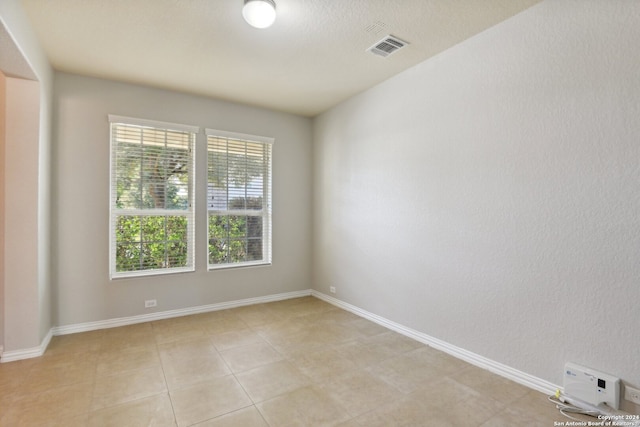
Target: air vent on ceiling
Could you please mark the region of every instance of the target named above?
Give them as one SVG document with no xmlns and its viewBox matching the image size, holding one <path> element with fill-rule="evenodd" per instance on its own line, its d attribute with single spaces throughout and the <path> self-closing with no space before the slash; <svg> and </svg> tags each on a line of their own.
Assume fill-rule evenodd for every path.
<svg viewBox="0 0 640 427">
<path fill-rule="evenodd" d="M 394 53 L 408 44 L 408 43 L 397 38 L 391 35 L 388 35 L 372 46 L 367 50 L 374 54 L 384 57 L 386 57 Z"/>
</svg>

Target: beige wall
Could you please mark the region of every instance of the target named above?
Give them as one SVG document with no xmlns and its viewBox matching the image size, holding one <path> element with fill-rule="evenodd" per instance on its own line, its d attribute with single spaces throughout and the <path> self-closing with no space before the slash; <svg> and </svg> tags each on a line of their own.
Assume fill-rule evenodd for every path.
<svg viewBox="0 0 640 427">
<path fill-rule="evenodd" d="M 50 196 L 51 192 L 50 155 L 51 130 L 50 125 L 53 82 L 53 71 L 31 27 L 19 0 L 2 0 L 0 4 L 0 33 L 4 55 L 0 55 L 0 69 L 8 75 L 6 86 L 5 180 L 4 207 L 5 234 L 4 275 L 4 359 L 10 351 L 12 357 L 31 357 L 38 354 L 52 326 L 51 310 L 52 286 L 50 267 Z"/>
<path fill-rule="evenodd" d="M 4 239 L 5 245 L 4 264 L 4 281 L 6 285 L 4 294 L 5 328 L 5 352 L 35 347 L 40 344 L 40 320 L 38 282 L 38 197 L 39 115 L 40 107 L 39 98 L 40 90 L 38 82 L 13 78 L 6 78 L 6 104 L 5 163 L 4 216 L 5 224 Z"/>
<path fill-rule="evenodd" d="M 311 121 L 307 118 L 200 97 L 139 86 L 61 73 L 56 73 L 55 89 L 54 168 L 54 272 L 56 284 L 55 325 L 61 326 L 198 306 L 308 289 L 310 285 L 311 239 Z M 171 122 L 276 138 L 273 148 L 273 264 L 268 266 L 207 271 L 206 210 L 206 143 L 203 130 L 197 137 L 196 155 L 196 272 L 109 281 L 109 114 Z M 159 305 L 154 309 L 144 309 L 146 299 L 156 299 Z"/>
</svg>

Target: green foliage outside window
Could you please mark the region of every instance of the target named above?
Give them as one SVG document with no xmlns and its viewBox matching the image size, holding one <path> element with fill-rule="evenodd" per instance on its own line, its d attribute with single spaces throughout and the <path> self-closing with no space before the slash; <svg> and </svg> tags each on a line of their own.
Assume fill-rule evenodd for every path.
<svg viewBox="0 0 640 427">
<path fill-rule="evenodd" d="M 190 133 L 114 123 L 112 130 L 113 144 L 113 194 L 115 253 L 115 271 L 119 273 L 185 267 L 192 265 L 189 255 L 190 238 L 188 222 L 191 215 L 190 179 L 192 163 L 191 148 L 194 136 Z"/>
<path fill-rule="evenodd" d="M 264 240 L 270 238 L 269 230 L 270 223 L 266 203 L 269 199 L 271 145 L 265 143 L 209 135 L 208 140 L 208 249 L 210 266 L 220 266 L 257 261 L 269 261 L 270 242 Z"/>
<path fill-rule="evenodd" d="M 117 173 L 116 185 L 117 189 L 116 208 L 121 209 L 188 209 L 189 154 L 187 148 L 169 148 L 154 146 L 145 146 L 143 150 L 140 144 L 120 144 L 118 148 Z"/>
<path fill-rule="evenodd" d="M 261 216 L 245 215 L 227 215 L 209 213 L 209 264 L 222 264 L 261 260 L 263 256 L 263 225 Z M 247 209 L 262 209 L 262 198 L 236 199 L 232 200 L 230 208 L 244 207 L 246 202 Z"/>
<path fill-rule="evenodd" d="M 116 249 L 117 271 L 134 271 L 178 267 L 183 267 L 187 265 L 187 218 L 183 216 L 147 216 L 130 215 L 117 217 L 116 231 L 117 241 Z"/>
<path fill-rule="evenodd" d="M 116 273 L 187 267 L 193 268 L 193 235 L 192 178 L 194 133 L 176 131 L 119 123 L 112 126 L 113 149 L 112 214 Z M 262 240 L 270 238 L 270 222 L 264 201 L 270 197 L 266 186 L 270 184 L 270 146 L 263 143 L 208 136 L 208 169 L 208 244 L 210 265 L 232 264 L 270 259 L 270 242 Z"/>
</svg>

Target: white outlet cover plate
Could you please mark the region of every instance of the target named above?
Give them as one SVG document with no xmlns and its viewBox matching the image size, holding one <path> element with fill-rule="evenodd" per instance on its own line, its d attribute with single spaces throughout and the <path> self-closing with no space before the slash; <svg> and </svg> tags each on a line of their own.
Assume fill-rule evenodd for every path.
<svg viewBox="0 0 640 427">
<path fill-rule="evenodd" d="M 625 400 L 635 403 L 640 405 L 640 390 L 625 385 Z"/>
</svg>

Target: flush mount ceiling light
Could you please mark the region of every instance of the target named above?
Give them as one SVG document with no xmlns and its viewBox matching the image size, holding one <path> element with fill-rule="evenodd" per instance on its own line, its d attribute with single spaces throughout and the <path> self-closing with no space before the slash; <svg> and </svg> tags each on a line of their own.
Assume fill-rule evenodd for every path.
<svg viewBox="0 0 640 427">
<path fill-rule="evenodd" d="M 274 0 L 245 0 L 242 12 L 244 19 L 252 26 L 256 28 L 266 28 L 272 25 L 276 18 L 276 5 Z"/>
</svg>

